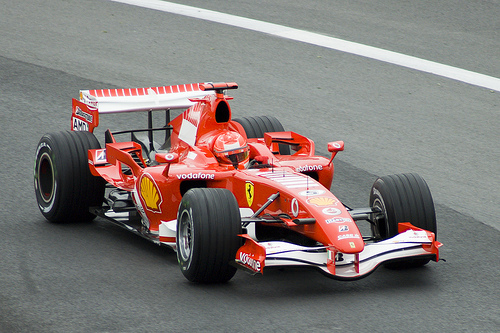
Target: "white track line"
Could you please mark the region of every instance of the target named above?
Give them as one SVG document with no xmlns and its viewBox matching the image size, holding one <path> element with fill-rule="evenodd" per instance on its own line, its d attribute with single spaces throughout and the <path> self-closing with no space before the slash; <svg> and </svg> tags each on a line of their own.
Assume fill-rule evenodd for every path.
<svg viewBox="0 0 500 333">
<path fill-rule="evenodd" d="M 247 18 L 189 6 L 158 0 L 110 0 L 112 1 L 161 11 L 210 21 L 268 34 L 288 39 L 302 42 L 344 52 L 361 56 L 429 73 L 470 84 L 494 90 L 500 91 L 500 79 L 490 76 L 435 62 L 399 53 L 327 36 L 316 33 L 309 32 L 280 25 Z"/>
</svg>

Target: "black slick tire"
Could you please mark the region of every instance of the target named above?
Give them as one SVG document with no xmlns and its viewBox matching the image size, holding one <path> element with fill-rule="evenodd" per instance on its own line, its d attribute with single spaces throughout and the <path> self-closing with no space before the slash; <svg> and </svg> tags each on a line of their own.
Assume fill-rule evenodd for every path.
<svg viewBox="0 0 500 333">
<path fill-rule="evenodd" d="M 245 117 L 233 119 L 235 121 L 241 124 L 245 131 L 248 138 L 263 138 L 265 132 L 283 132 L 284 128 L 278 119 L 273 116 L 254 116 L 252 117 Z M 290 147 L 284 143 L 279 145 L 280 155 L 290 155 Z"/>
<path fill-rule="evenodd" d="M 235 260 L 236 253 L 242 242 L 238 236 L 242 231 L 239 208 L 235 197 L 229 190 L 217 188 L 194 188 L 185 193 L 179 207 L 177 221 L 177 235 L 176 239 L 178 263 L 183 274 L 189 281 L 203 283 L 221 283 L 229 281 L 235 274 L 236 268 L 229 263 Z"/>
<path fill-rule="evenodd" d="M 75 222 L 92 220 L 95 216 L 88 211 L 90 207 L 101 205 L 104 197 L 105 183 L 103 179 L 92 175 L 89 169 L 87 150 L 92 149 L 100 149 L 100 144 L 93 134 L 89 132 L 80 132 L 66 131 L 45 134 L 39 142 L 36 152 L 34 168 L 34 185 L 36 198 L 40 211 L 47 220 L 57 223 Z"/>
<path fill-rule="evenodd" d="M 376 180 L 373 185 L 370 194 L 370 207 L 378 208 L 381 212 L 371 229 L 374 234 L 382 239 L 388 239 L 398 234 L 398 223 L 409 222 L 415 226 L 435 233 L 437 238 L 437 229 L 435 209 L 431 193 L 426 182 L 418 174 L 412 173 L 407 174 L 398 174 L 381 177 Z M 386 264 L 385 266 L 391 268 L 397 268 L 416 267 L 424 265 L 429 262 L 429 259 L 416 258 Z"/>
</svg>

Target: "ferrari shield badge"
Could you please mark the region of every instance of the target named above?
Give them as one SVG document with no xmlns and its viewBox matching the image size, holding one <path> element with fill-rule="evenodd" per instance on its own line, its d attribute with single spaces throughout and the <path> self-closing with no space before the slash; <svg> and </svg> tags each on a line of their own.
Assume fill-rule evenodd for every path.
<svg viewBox="0 0 500 333">
<path fill-rule="evenodd" d="M 251 207 L 253 202 L 254 196 L 254 186 L 252 182 L 248 181 L 245 184 L 245 193 L 247 201 L 249 207 Z"/>
</svg>

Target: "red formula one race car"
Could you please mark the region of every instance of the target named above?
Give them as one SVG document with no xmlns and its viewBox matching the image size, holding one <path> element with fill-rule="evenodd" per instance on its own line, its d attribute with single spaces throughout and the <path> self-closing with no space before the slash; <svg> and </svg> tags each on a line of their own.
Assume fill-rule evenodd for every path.
<svg viewBox="0 0 500 333">
<path fill-rule="evenodd" d="M 371 190 L 369 207 L 352 209 L 340 202 L 330 191 L 334 171 L 333 160 L 336 154 L 344 149 L 343 141 L 327 143 L 331 158 L 315 155 L 314 141 L 296 133 L 284 130 L 277 118 L 267 116 L 233 119 L 228 97 L 224 92 L 238 87 L 236 83 L 205 83 L 137 89 L 82 90 L 79 100 L 73 98 L 72 131 L 50 133 L 43 136 L 37 148 L 34 170 L 34 186 L 39 207 L 44 217 L 53 222 L 67 222 L 92 219 L 99 216 L 158 244 L 169 246 L 175 250 L 182 273 L 188 280 L 196 282 L 225 282 L 232 278 L 238 266 L 252 273 L 262 273 L 265 267 L 302 266 L 313 267 L 333 278 L 346 280 L 362 278 L 382 264 L 397 266 L 419 266 L 439 259 L 434 206 L 430 191 L 422 178 L 415 174 L 403 174 L 382 177 L 376 180 Z M 105 133 L 105 148 L 101 147 L 93 132 L 102 114 L 144 111 L 148 116 L 148 128 Z M 165 111 L 166 123 L 163 127 L 153 128 L 153 112 Z M 370 223 L 370 235 L 362 235 L 357 224 L 363 221 Z M 174 119 L 170 120 L 170 110 L 185 110 Z M 125 133 L 127 140 L 118 140 Z"/>
</svg>

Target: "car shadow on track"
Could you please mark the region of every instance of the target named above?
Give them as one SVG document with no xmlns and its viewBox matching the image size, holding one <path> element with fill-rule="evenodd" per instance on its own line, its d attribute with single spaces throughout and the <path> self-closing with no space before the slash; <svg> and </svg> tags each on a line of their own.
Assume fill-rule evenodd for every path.
<svg viewBox="0 0 500 333">
<path fill-rule="evenodd" d="M 221 284 L 199 284 L 191 283 L 183 278 L 179 270 L 175 251 L 165 246 L 159 246 L 128 231 L 98 218 L 90 223 L 56 224 L 49 223 L 39 228 L 45 234 L 43 238 L 49 237 L 57 240 L 57 246 L 63 249 L 68 249 L 72 247 L 87 248 L 98 253 L 104 253 L 113 260 L 130 260 L 130 265 L 135 265 L 139 261 L 138 271 L 142 263 L 147 267 L 153 267 L 157 270 L 165 273 L 164 281 L 159 284 L 164 285 L 171 283 L 179 283 L 183 289 L 192 290 L 203 290 L 218 293 L 231 293 L 235 292 L 250 298 L 256 298 L 279 297 L 285 300 L 289 297 L 333 294 L 337 295 L 359 293 L 374 293 L 411 292 L 417 290 L 432 290 L 436 288 L 435 276 L 436 270 L 433 262 L 423 267 L 397 270 L 380 267 L 367 277 L 359 280 L 351 281 L 339 281 L 327 277 L 315 269 L 297 267 L 277 268 L 264 268 L 264 274 L 252 276 L 241 269 L 237 272 L 234 278 L 227 283 Z M 174 274 L 173 278 L 167 274 Z"/>
</svg>

